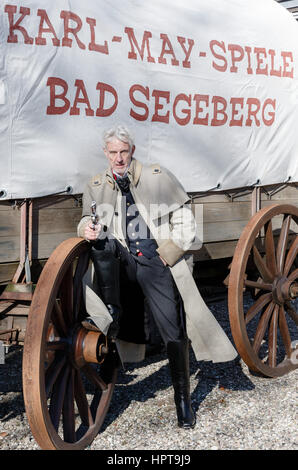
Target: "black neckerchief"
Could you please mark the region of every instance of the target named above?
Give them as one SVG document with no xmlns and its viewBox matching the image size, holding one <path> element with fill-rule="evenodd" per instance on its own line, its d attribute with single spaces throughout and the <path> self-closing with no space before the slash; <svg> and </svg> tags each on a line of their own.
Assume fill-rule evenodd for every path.
<svg viewBox="0 0 298 470">
<path fill-rule="evenodd" d="M 123 192 L 128 192 L 129 190 L 130 181 L 127 175 L 123 177 L 117 177 L 117 183 L 122 193 Z"/>
</svg>

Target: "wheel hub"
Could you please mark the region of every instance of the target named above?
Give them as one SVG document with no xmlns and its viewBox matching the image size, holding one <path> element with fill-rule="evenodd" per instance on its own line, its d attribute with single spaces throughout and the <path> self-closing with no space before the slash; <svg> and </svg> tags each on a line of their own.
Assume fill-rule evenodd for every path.
<svg viewBox="0 0 298 470">
<path fill-rule="evenodd" d="M 75 329 L 71 342 L 70 353 L 71 360 L 75 367 L 79 368 L 83 367 L 86 363 L 101 363 L 104 359 L 108 352 L 106 337 L 101 331 L 90 331 L 81 326 L 80 326 Z"/>
<path fill-rule="evenodd" d="M 298 294 L 298 285 L 295 281 L 291 281 L 286 277 L 283 276 L 278 278 L 274 281 L 273 286 L 272 293 L 273 299 L 277 304 L 282 305 L 287 301 L 288 301 L 292 300 L 296 298 Z"/>
</svg>

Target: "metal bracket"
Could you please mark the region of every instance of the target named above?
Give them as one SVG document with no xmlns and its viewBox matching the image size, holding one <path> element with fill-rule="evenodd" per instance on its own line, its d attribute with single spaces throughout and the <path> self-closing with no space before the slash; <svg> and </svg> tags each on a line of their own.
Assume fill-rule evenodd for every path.
<svg viewBox="0 0 298 470">
<path fill-rule="evenodd" d="M 193 195 L 189 194 L 191 200 L 191 204 L 192 203 L 194 199 L 202 197 L 204 197 L 213 191 L 220 189 L 221 185 L 219 182 L 216 187 L 211 188 L 203 192 L 195 193 L 197 194 Z"/>
<path fill-rule="evenodd" d="M 232 192 L 232 193 L 228 191 L 224 191 L 224 195 L 228 198 L 230 202 L 233 202 L 234 199 L 250 194 L 254 191 L 255 188 L 259 187 L 258 185 L 260 184 L 260 180 L 258 179 L 255 183 L 247 188 L 244 189 L 242 188 L 238 190 Z"/>
<path fill-rule="evenodd" d="M 263 188 L 265 193 L 270 201 L 272 197 L 272 196 L 276 194 L 286 188 L 291 178 L 290 176 L 287 181 L 271 191 L 268 191 L 264 188 Z M 297 189 L 297 185 L 294 184 L 294 185 Z"/>
</svg>

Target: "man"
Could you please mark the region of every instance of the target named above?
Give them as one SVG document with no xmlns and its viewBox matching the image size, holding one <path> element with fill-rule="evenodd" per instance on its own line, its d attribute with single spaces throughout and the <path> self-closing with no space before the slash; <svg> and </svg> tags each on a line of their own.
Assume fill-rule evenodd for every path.
<svg viewBox="0 0 298 470">
<path fill-rule="evenodd" d="M 83 215 L 78 227 L 78 234 L 93 243 L 92 255 L 100 296 L 108 308 L 113 320 L 107 336 L 134 343 L 146 342 L 144 326 L 144 298 L 149 307 L 166 347 L 174 391 L 174 395 L 179 427 L 194 428 L 196 419 L 191 406 L 189 379 L 189 337 L 190 335 L 197 359 L 230 360 L 237 356 L 234 349 L 200 297 L 185 259 L 185 255 L 195 241 L 196 225 L 189 203 L 189 198 L 178 181 L 168 170 L 157 165 L 145 166 L 134 158 L 135 146 L 128 130 L 121 125 L 104 133 L 104 151 L 110 167 L 102 174 L 96 176 L 89 182 L 83 196 Z M 95 226 L 90 219 L 90 207 L 93 200 L 97 203 L 99 223 Z"/>
</svg>

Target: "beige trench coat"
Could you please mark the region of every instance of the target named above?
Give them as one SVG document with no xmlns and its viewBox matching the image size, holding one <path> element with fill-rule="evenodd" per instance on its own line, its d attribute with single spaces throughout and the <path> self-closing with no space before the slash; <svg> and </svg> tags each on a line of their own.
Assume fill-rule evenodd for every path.
<svg viewBox="0 0 298 470">
<path fill-rule="evenodd" d="M 223 362 L 232 360 L 237 356 L 237 352 L 203 300 L 193 278 L 186 254 L 187 250 L 194 247 L 196 224 L 189 205 L 189 198 L 176 178 L 167 170 L 157 165 L 145 166 L 133 158 L 128 172 L 128 176 L 131 182 L 131 192 L 141 215 L 146 222 L 158 245 L 157 250 L 161 257 L 167 261 L 176 284 L 184 303 L 187 331 L 197 360 L 210 360 L 214 362 Z M 88 184 L 83 196 L 83 207 L 82 218 L 78 226 L 78 235 L 83 237 L 85 227 L 90 221 L 90 207 L 92 201 L 96 201 L 100 223 L 106 227 L 107 231 L 103 236 L 110 233 L 121 243 L 126 247 L 125 236 L 125 224 L 123 198 L 109 168 L 103 173 L 95 176 Z M 107 329 L 111 318 L 102 302 L 95 295 L 92 285 L 92 273 L 88 272 L 85 277 L 86 309 L 104 333 Z M 122 341 L 118 341 L 119 350 L 124 362 L 142 360 L 144 356 L 145 347 Z M 96 322 L 96 309 L 101 312 L 101 320 Z"/>
</svg>

